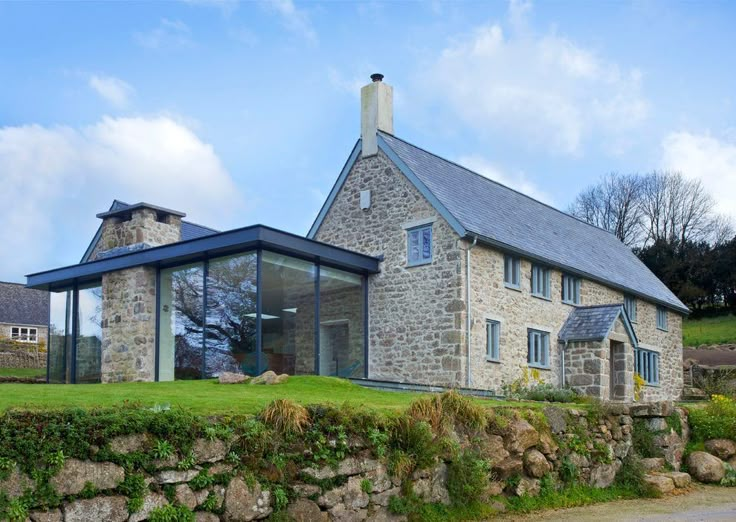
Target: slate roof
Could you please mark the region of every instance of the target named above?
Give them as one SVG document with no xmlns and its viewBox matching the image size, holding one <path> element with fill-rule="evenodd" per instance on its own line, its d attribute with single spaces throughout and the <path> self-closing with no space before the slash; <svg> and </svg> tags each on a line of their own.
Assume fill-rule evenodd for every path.
<svg viewBox="0 0 736 522">
<path fill-rule="evenodd" d="M 586 223 L 541 202 L 391 135 L 379 132 L 379 144 L 390 157 L 393 153 L 428 190 L 443 208 L 437 211 L 449 213 L 450 218 L 462 226 L 461 235 L 478 236 L 478 240 L 508 251 L 515 252 L 649 299 L 687 314 L 688 309 L 637 257 L 632 251 L 612 234 L 602 229 Z"/>
<path fill-rule="evenodd" d="M 0 323 L 19 325 L 47 326 L 49 322 L 49 293 L 45 291 L 26 288 L 23 284 L 0 282 Z"/>
<path fill-rule="evenodd" d="M 636 338 L 629 320 L 625 313 L 622 304 L 607 305 L 584 307 L 578 307 L 572 310 L 558 335 L 560 341 L 597 341 L 605 339 L 608 335 L 617 319 L 621 317 L 634 340 L 636 345 Z"/>
</svg>

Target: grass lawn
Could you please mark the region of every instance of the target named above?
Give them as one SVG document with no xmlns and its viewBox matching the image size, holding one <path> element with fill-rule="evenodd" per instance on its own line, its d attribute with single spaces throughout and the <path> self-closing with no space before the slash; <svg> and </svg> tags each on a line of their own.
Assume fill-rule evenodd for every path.
<svg viewBox="0 0 736 522">
<path fill-rule="evenodd" d="M 45 379 L 46 373 L 46 369 L 42 368 L 41 369 L 23 368 L 0 368 L 0 377 L 12 377 L 27 378 L 44 377 Z"/>
<path fill-rule="evenodd" d="M 736 316 L 732 315 L 723 316 L 691 320 L 687 319 L 683 321 L 683 344 L 687 347 L 696 347 L 702 345 L 710 345 L 736 343 Z"/>
<path fill-rule="evenodd" d="M 73 385 L 0 384 L 0 412 L 10 408 L 39 409 L 57 409 L 69 407 L 91 408 L 116 406 L 128 401 L 149 407 L 158 404 L 184 408 L 194 413 L 206 415 L 255 414 L 267 404 L 276 398 L 287 398 L 303 404 L 324 403 L 342 404 L 346 402 L 354 406 L 360 406 L 386 412 L 403 410 L 421 393 L 379 391 L 365 388 L 342 379 L 312 376 L 296 376 L 279 385 L 220 385 L 214 380 L 181 381 L 152 383 L 88 384 Z M 490 407 L 499 406 L 522 406 L 532 408 L 545 407 L 546 403 L 518 402 L 484 399 L 475 399 Z M 585 409 L 585 405 L 573 404 L 572 407 Z"/>
</svg>

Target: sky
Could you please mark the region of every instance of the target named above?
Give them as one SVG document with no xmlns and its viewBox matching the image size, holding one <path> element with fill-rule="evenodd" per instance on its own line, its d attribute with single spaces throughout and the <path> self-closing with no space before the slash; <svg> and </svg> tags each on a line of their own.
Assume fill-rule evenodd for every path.
<svg viewBox="0 0 736 522">
<path fill-rule="evenodd" d="M 192 0 L 177 2 L 0 2 L 0 280 L 23 282 L 25 274 L 77 263 L 100 224 L 95 214 L 107 210 L 114 198 L 130 203 L 144 201 L 188 213 L 186 219 L 222 230 L 259 223 L 305 235 L 360 135 L 359 89 L 377 71 L 394 87 L 394 128 L 397 136 L 564 210 L 578 192 L 609 171 L 626 173 L 668 169 L 702 181 L 716 199 L 718 211 L 736 217 L 736 5 L 731 2 L 612 1 L 598 2 L 298 2 L 291 0 L 252 2 Z"/>
</svg>

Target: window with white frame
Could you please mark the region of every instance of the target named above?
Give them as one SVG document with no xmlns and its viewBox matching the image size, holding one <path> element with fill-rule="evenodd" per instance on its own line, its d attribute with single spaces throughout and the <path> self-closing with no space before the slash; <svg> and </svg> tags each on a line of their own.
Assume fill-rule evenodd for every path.
<svg viewBox="0 0 736 522">
<path fill-rule="evenodd" d="M 520 286 L 520 258 L 506 254 L 504 257 L 504 280 L 505 286 L 518 289 Z"/>
<path fill-rule="evenodd" d="M 486 359 L 490 361 L 499 362 L 500 360 L 500 349 L 499 345 L 500 337 L 500 322 L 492 320 L 487 320 L 486 324 L 487 336 L 487 348 Z"/>
<path fill-rule="evenodd" d="M 624 307 L 628 317 L 631 322 L 635 323 L 637 320 L 637 302 L 635 297 L 630 295 L 624 295 Z"/>
<path fill-rule="evenodd" d="M 544 266 L 534 264 L 532 265 L 531 286 L 531 291 L 532 295 L 549 299 L 550 297 L 550 269 Z"/>
<path fill-rule="evenodd" d="M 661 306 L 657 306 L 656 319 L 656 325 L 658 329 L 666 331 L 668 328 L 668 323 L 667 312 L 666 308 Z"/>
<path fill-rule="evenodd" d="M 407 230 L 407 262 L 408 266 L 414 266 L 431 263 L 432 259 L 432 225 L 429 224 Z"/>
<path fill-rule="evenodd" d="M 36 343 L 38 339 L 37 328 L 14 326 L 11 329 L 11 339 L 23 342 Z"/>
<path fill-rule="evenodd" d="M 549 359 L 550 339 L 549 333 L 533 329 L 528 329 L 528 362 L 529 366 L 544 368 L 549 368 L 550 363 Z"/>
<path fill-rule="evenodd" d="M 653 351 L 640 348 L 635 348 L 635 372 L 649 385 L 655 385 L 659 384 L 659 353 Z"/>
<path fill-rule="evenodd" d="M 563 274 L 562 277 L 562 302 L 570 304 L 580 304 L 580 287 L 581 285 L 580 278 L 574 276 Z"/>
</svg>

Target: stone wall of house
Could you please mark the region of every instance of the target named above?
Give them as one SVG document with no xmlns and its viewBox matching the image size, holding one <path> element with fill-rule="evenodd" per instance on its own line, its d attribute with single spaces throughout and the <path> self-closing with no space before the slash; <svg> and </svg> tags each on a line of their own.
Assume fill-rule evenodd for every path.
<svg viewBox="0 0 736 522">
<path fill-rule="evenodd" d="M 314 239 L 370 255 L 384 256 L 381 272 L 369 278 L 369 378 L 432 384 L 458 385 L 464 382 L 463 346 L 464 338 L 463 259 L 458 245 L 459 239 L 449 225 L 380 150 L 378 155 L 356 161 Z M 407 267 L 407 242 L 405 226 L 410 223 L 433 218 L 433 261 L 430 265 Z M 361 190 L 371 190 L 371 208 L 366 211 L 359 208 Z"/>
<path fill-rule="evenodd" d="M 132 212 L 131 219 L 124 221 L 117 217 L 104 218 L 100 240 L 91 253 L 90 260 L 96 260 L 101 253 L 122 247 L 127 247 L 140 244 L 149 247 L 158 246 L 181 241 L 181 217 L 167 214 L 159 221 L 155 209 L 141 208 Z"/>
<path fill-rule="evenodd" d="M 153 381 L 155 377 L 156 296 L 156 269 L 151 267 L 137 267 L 104 274 L 102 281 L 102 347 L 101 378 L 102 382 L 140 381 Z"/>
</svg>

